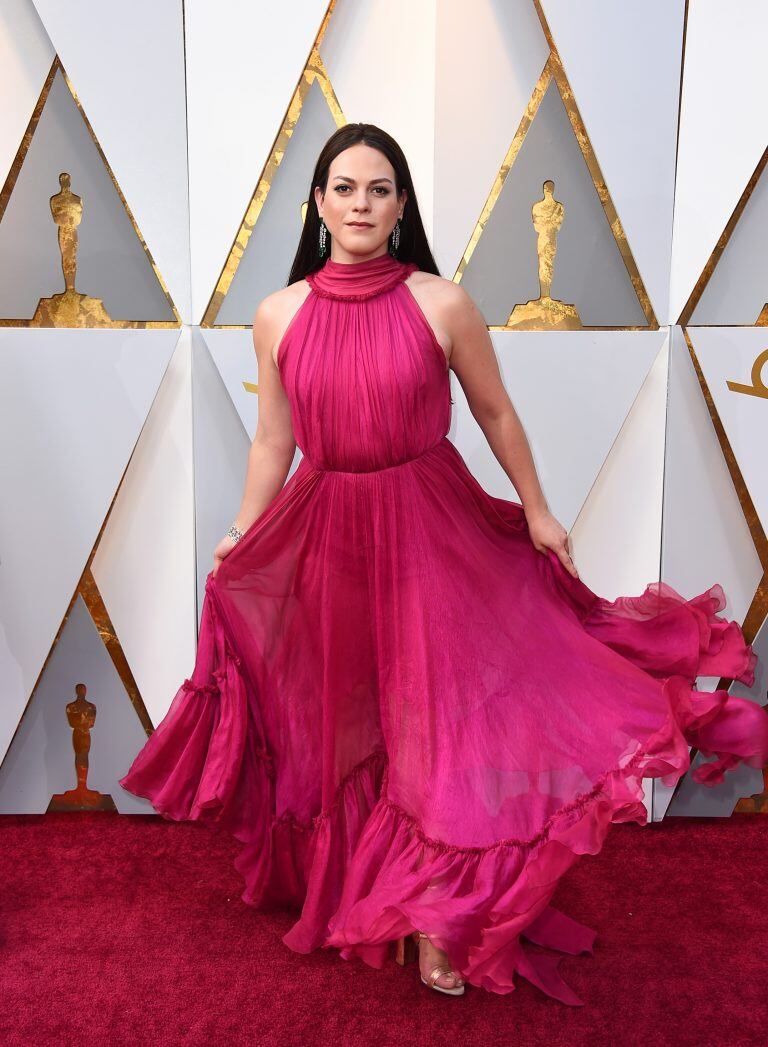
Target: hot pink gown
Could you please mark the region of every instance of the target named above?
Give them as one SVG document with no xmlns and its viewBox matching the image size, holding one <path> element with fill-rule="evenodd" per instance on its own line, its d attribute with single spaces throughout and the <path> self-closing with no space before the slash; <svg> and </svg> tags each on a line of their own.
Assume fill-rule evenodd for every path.
<svg viewBox="0 0 768 1047">
<path fill-rule="evenodd" d="M 449 438 L 451 399 L 445 355 L 404 280 L 417 268 L 386 255 L 359 263 L 325 262 L 281 342 L 278 363 L 302 457 L 296 471 L 207 583 L 195 669 L 120 783 L 170 819 L 196 821 L 231 832 L 243 844 L 236 864 L 245 881 L 244 901 L 252 905 L 279 903 L 301 911 L 282 941 L 299 953 L 330 946 L 379 968 L 387 961 L 393 940 L 417 928 L 429 932 L 468 982 L 501 994 L 513 991 L 515 971 L 564 1004 L 582 1003 L 556 970 L 563 953 L 590 952 L 595 933 L 549 904 L 559 880 L 582 854 L 598 852 L 612 822 L 646 822 L 641 778 L 653 775 L 672 785 L 689 768 L 689 744 L 716 758 L 695 776 L 713 785 L 740 760 L 757 767 L 768 763 L 768 714 L 751 700 L 693 689 L 697 674 L 753 682 L 757 658 L 737 623 L 718 616 L 726 602 L 719 584 L 688 601 L 665 583 L 652 582 L 641 595 L 606 601 L 568 574 L 555 555 L 534 549 L 521 504 L 491 496 L 482 488 Z M 556 951 L 530 950 L 525 939 Z"/>
</svg>

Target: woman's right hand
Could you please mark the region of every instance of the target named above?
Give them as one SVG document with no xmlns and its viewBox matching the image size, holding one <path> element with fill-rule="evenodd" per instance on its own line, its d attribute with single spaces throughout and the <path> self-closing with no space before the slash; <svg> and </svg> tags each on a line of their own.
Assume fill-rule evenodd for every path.
<svg viewBox="0 0 768 1047">
<path fill-rule="evenodd" d="M 227 535 L 225 535 L 215 548 L 213 556 L 214 563 L 213 570 L 213 576 L 215 577 L 221 562 L 227 557 L 234 547 L 236 543 L 234 539 Z"/>
</svg>

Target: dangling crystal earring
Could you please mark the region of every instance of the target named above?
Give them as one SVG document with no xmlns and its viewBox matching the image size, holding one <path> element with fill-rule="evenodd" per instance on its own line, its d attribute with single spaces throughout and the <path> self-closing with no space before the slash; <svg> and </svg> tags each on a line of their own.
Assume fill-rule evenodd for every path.
<svg viewBox="0 0 768 1047">
<path fill-rule="evenodd" d="M 320 220 L 319 241 L 318 246 L 319 257 L 323 258 L 326 252 L 326 240 L 327 228 L 322 217 Z"/>
<path fill-rule="evenodd" d="M 398 217 L 395 226 L 391 235 L 391 239 L 390 254 L 395 255 L 399 246 L 400 238 L 400 221 Z"/>
</svg>

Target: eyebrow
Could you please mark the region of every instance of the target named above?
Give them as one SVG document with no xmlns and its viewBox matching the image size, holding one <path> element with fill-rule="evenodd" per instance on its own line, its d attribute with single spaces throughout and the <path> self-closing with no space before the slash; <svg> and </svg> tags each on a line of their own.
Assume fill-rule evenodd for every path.
<svg viewBox="0 0 768 1047">
<path fill-rule="evenodd" d="M 383 177 L 370 180 L 369 184 L 372 184 L 380 182 L 388 182 L 391 184 L 393 184 L 391 179 L 384 177 Z M 355 183 L 354 179 L 347 176 L 339 175 L 335 176 L 336 179 L 343 179 L 350 182 Z"/>
</svg>

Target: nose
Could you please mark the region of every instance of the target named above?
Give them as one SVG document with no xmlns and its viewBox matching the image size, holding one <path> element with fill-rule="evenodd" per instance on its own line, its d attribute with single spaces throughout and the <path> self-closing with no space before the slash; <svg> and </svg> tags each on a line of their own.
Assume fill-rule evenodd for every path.
<svg viewBox="0 0 768 1047">
<path fill-rule="evenodd" d="M 357 189 L 353 205 L 353 210 L 356 212 L 361 210 L 366 211 L 368 210 L 370 206 L 365 189 Z"/>
</svg>

